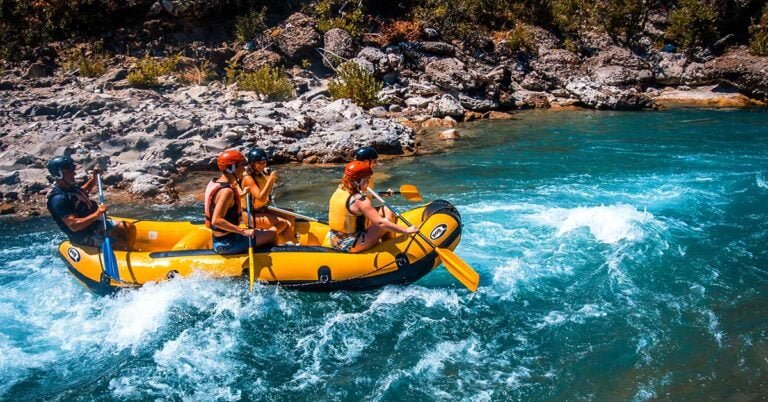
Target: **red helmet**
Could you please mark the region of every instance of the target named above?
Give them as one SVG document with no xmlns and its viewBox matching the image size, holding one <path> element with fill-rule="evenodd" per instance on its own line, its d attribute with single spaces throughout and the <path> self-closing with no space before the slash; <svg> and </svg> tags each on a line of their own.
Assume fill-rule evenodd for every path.
<svg viewBox="0 0 768 402">
<path fill-rule="evenodd" d="M 223 172 L 234 173 L 237 166 L 246 164 L 246 159 L 240 151 L 234 150 L 225 150 L 218 155 L 217 160 L 218 169 Z"/>
<path fill-rule="evenodd" d="M 354 160 L 356 161 L 349 162 L 345 167 L 344 175 L 350 179 L 354 181 L 358 181 L 364 178 L 370 177 L 373 173 L 373 172 L 368 161 L 358 161 Z"/>
</svg>

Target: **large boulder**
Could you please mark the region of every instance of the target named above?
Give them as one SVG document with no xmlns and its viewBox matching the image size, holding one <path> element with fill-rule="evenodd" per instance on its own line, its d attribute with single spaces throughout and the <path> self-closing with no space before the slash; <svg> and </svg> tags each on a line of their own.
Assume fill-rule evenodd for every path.
<svg viewBox="0 0 768 402">
<path fill-rule="evenodd" d="M 283 60 L 282 56 L 277 53 L 267 49 L 261 49 L 247 54 L 242 61 L 242 68 L 246 71 L 255 71 L 263 67 L 274 67 L 280 65 Z"/>
<path fill-rule="evenodd" d="M 334 28 L 325 33 L 323 42 L 324 53 L 323 64 L 329 67 L 334 67 L 345 61 L 354 57 L 355 55 L 355 47 L 353 39 L 349 33 L 342 29 L 338 28 Z"/>
<path fill-rule="evenodd" d="M 653 102 L 647 95 L 639 93 L 633 88 L 625 90 L 612 86 L 599 84 L 585 77 L 571 78 L 564 88 L 580 101 L 583 105 L 597 109 L 626 110 L 635 110 L 653 106 Z"/>
<path fill-rule="evenodd" d="M 301 13 L 294 13 L 286 19 L 282 25 L 279 33 L 276 38 L 276 42 L 280 50 L 290 59 L 295 60 L 299 60 L 304 57 L 315 56 L 311 53 L 319 46 L 321 38 L 314 21 L 311 17 Z"/>
<path fill-rule="evenodd" d="M 708 62 L 704 66 L 704 74 L 708 77 L 714 80 L 732 85 L 741 91 L 753 97 L 763 100 L 768 99 L 768 57 L 753 56 L 745 46 L 732 50 L 723 55 Z"/>
<path fill-rule="evenodd" d="M 454 91 L 458 92 L 475 89 L 479 86 L 472 73 L 468 71 L 464 63 L 456 58 L 447 58 L 445 59 L 439 59 L 428 64 L 425 69 L 426 76 L 438 86 L 448 91 Z"/>
<path fill-rule="evenodd" d="M 575 53 L 562 49 L 552 49 L 540 53 L 538 57 L 530 63 L 531 68 L 542 78 L 562 86 L 572 77 L 580 75 L 581 59 Z"/>
<path fill-rule="evenodd" d="M 585 73 L 589 75 L 594 81 L 600 84 L 619 86 L 630 85 L 649 82 L 653 77 L 650 64 L 629 50 L 628 49 L 615 46 L 611 46 L 585 61 L 583 66 Z"/>
</svg>

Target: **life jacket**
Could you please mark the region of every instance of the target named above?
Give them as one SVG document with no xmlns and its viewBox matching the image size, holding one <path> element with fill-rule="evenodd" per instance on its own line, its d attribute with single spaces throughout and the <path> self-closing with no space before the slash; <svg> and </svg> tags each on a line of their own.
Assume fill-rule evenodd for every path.
<svg viewBox="0 0 768 402">
<path fill-rule="evenodd" d="M 72 185 L 67 191 L 55 185 L 48 195 L 47 200 L 47 207 L 52 217 L 61 230 L 64 232 L 73 243 L 82 243 L 83 240 L 100 228 L 101 222 L 97 220 L 86 228 L 76 232 L 71 230 L 63 221 L 64 216 L 59 216 L 53 208 L 53 202 L 56 197 L 64 197 L 66 203 L 70 204 L 72 210 L 78 218 L 89 216 L 97 210 L 98 204 L 89 197 L 88 193 L 77 185 Z"/>
<path fill-rule="evenodd" d="M 261 190 L 264 189 L 267 183 L 267 176 L 264 175 L 258 172 L 254 172 L 254 174 L 246 173 L 245 175 L 253 178 L 260 191 Z M 268 201 L 264 204 L 260 204 L 256 199 L 252 197 L 252 206 L 253 212 L 261 212 L 271 201 L 272 196 L 270 191 L 268 195 Z M 243 194 L 240 198 L 241 205 L 246 205 L 246 194 Z M 247 191 L 250 192 L 250 189 Z"/>
<path fill-rule="evenodd" d="M 350 234 L 365 230 L 365 218 L 362 213 L 358 214 L 353 213 L 349 208 L 354 202 L 354 197 L 364 197 L 359 194 L 354 196 L 340 186 L 339 186 L 333 194 L 329 203 L 329 226 L 331 230 Z"/>
<path fill-rule="evenodd" d="M 206 187 L 204 208 L 205 214 L 205 225 L 209 228 L 214 231 L 214 234 L 222 235 L 230 233 L 228 232 L 216 227 L 212 223 L 212 214 L 215 207 L 215 197 L 220 190 L 226 188 L 232 188 L 229 183 L 223 183 L 213 180 Z M 232 189 L 235 193 L 234 202 L 232 206 L 228 208 L 223 218 L 230 223 L 236 226 L 240 226 L 242 210 L 240 199 L 237 195 L 236 189 Z"/>
</svg>

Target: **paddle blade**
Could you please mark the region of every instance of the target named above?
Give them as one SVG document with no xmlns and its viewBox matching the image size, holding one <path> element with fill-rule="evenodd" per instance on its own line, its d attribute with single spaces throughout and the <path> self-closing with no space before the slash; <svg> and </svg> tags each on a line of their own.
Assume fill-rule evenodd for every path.
<svg viewBox="0 0 768 402">
<path fill-rule="evenodd" d="M 443 264 L 448 271 L 452 275 L 468 289 L 473 292 L 477 290 L 480 278 L 478 273 L 473 269 L 464 261 L 449 249 L 435 248 Z"/>
<path fill-rule="evenodd" d="M 400 187 L 399 191 L 407 201 L 416 202 L 420 202 L 424 199 L 421 196 L 417 187 L 409 184 L 405 184 Z"/>
<path fill-rule="evenodd" d="M 102 245 L 102 255 L 104 267 L 104 271 L 106 275 L 115 280 L 120 281 L 118 266 L 115 254 L 111 244 L 111 241 L 109 237 L 106 237 Z"/>
<path fill-rule="evenodd" d="M 252 293 L 254 287 L 255 277 L 255 266 L 253 249 L 252 242 L 249 248 L 249 289 Z"/>
</svg>

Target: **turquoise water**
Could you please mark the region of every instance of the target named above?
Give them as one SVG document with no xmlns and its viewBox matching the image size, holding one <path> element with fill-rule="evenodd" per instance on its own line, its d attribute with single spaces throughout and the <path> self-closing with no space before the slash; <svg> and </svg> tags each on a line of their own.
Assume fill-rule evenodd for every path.
<svg viewBox="0 0 768 402">
<path fill-rule="evenodd" d="M 61 237 L 47 217 L 0 225 L 0 399 L 129 400 L 549 400 L 643 401 L 648 400 L 760 400 L 768 394 L 768 111 L 762 110 L 675 110 L 656 112 L 524 112 L 511 121 L 482 123 L 461 129 L 465 138 L 440 154 L 388 161 L 381 166 L 381 185 L 416 184 L 427 199 L 444 198 L 457 204 L 466 225 L 457 253 L 482 274 L 479 292 L 470 295 L 441 268 L 409 287 L 389 287 L 370 292 L 304 293 L 273 287 L 259 287 L 249 295 L 244 281 L 211 280 L 203 276 L 150 285 L 109 298 L 95 297 L 80 286 L 53 252 Z M 278 203 L 319 217 L 340 168 L 279 167 L 286 185 L 276 194 Z M 152 206 L 119 211 L 137 216 L 166 219 L 194 217 L 198 210 Z"/>
</svg>

